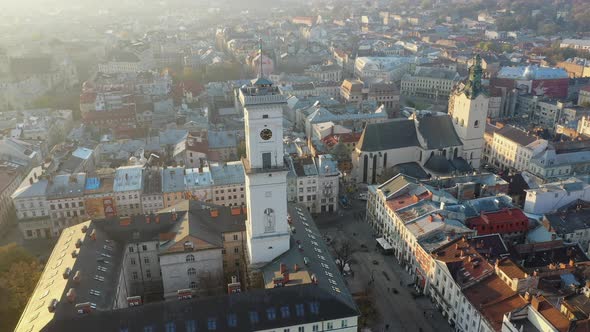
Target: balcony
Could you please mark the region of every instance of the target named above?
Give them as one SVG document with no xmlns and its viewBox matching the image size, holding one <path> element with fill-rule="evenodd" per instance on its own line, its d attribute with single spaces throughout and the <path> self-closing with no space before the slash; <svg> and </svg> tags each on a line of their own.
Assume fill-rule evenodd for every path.
<svg viewBox="0 0 590 332">
<path fill-rule="evenodd" d="M 246 174 L 258 174 L 265 173 L 282 172 L 286 172 L 289 170 L 284 162 L 280 165 L 273 166 L 262 168 L 255 168 L 251 167 L 250 162 L 247 158 L 242 158 L 241 160 L 245 170 Z"/>
</svg>

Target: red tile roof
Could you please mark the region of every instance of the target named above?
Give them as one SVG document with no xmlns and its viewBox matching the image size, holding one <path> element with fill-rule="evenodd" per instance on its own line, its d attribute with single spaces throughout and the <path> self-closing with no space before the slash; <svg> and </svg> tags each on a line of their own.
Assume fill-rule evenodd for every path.
<svg viewBox="0 0 590 332">
<path fill-rule="evenodd" d="M 475 283 L 493 273 L 494 269 L 477 251 L 465 238 L 460 238 L 435 250 L 432 254 L 435 259 L 446 263 L 448 269 L 458 285 L 462 288 L 467 287 Z"/>
<path fill-rule="evenodd" d="M 332 134 L 327 136 L 323 139 L 322 140 L 327 147 L 331 148 L 340 142 L 345 143 L 357 143 L 362 135 L 362 131 L 357 133 L 350 133 L 336 134 Z"/>
<path fill-rule="evenodd" d="M 495 233 L 501 233 L 499 234 L 518 232 L 524 232 L 528 230 L 528 219 L 524 213 L 518 208 L 512 208 L 499 211 L 483 213 L 479 216 L 470 218 L 466 220 L 466 225 L 472 229 L 476 229 L 478 234 L 479 235 L 483 235 Z"/>
<path fill-rule="evenodd" d="M 486 319 L 496 331 L 500 331 L 502 327 L 502 323 L 504 314 L 523 307 L 527 304 L 525 300 L 502 281 L 497 275 L 493 274 L 463 291 L 464 295 L 469 301 Z"/>
<path fill-rule="evenodd" d="M 419 195 L 404 195 L 388 201 L 386 203 L 389 209 L 395 211 L 405 207 L 416 203 L 422 200 L 431 199 L 432 195 L 431 191 L 427 191 Z"/>
<path fill-rule="evenodd" d="M 538 302 L 537 311 L 555 327 L 558 331 L 563 332 L 568 332 L 570 325 L 570 321 L 563 316 L 560 311 L 547 301 L 543 296 L 540 296 L 532 300 L 532 303 Z"/>
</svg>

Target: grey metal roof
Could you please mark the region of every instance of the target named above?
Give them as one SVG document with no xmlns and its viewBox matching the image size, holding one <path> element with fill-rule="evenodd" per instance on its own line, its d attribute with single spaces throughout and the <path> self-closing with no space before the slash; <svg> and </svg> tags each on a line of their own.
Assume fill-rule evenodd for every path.
<svg viewBox="0 0 590 332">
<path fill-rule="evenodd" d="M 85 185 L 86 175 L 85 173 L 78 173 L 72 174 L 58 175 L 52 178 L 47 188 L 47 196 L 50 200 L 52 198 L 63 197 L 79 197 L 83 194 Z"/>
<path fill-rule="evenodd" d="M 314 285 L 300 285 L 302 286 L 252 290 L 244 293 L 179 301 L 164 301 L 126 309 L 94 313 L 73 319 L 52 321 L 43 331 L 58 331 L 62 332 L 77 331 L 93 332 L 112 331 L 140 332 L 147 331 L 164 331 L 168 329 L 179 332 L 202 331 L 211 331 L 210 326 L 215 325 L 215 331 L 231 331 L 242 332 L 258 330 L 280 330 L 284 327 L 357 316 L 358 312 L 356 308 L 340 301 L 326 290 Z M 299 315 L 297 307 L 303 309 Z M 270 317 L 269 311 L 275 314 Z"/>
<path fill-rule="evenodd" d="M 233 184 L 245 184 L 245 176 L 243 164 L 239 161 L 232 161 L 234 162 L 222 163 L 211 163 L 209 166 L 210 172 L 213 179 L 213 185 L 218 186 Z"/>
<path fill-rule="evenodd" d="M 356 308 L 355 303 L 338 268 L 335 263 L 325 242 L 320 231 L 317 228 L 310 213 L 304 206 L 296 204 L 288 204 L 288 212 L 291 219 L 291 238 L 290 249 L 285 253 L 278 257 L 263 268 L 263 274 L 265 283 L 272 282 L 276 272 L 280 270 L 280 263 L 285 264 L 288 270 L 293 272 L 293 267 L 297 264 L 301 270 L 305 271 L 311 276 L 316 278 L 318 288 L 324 290 L 351 308 Z M 300 283 L 293 285 L 288 284 L 283 288 L 289 288 L 300 287 Z"/>
<path fill-rule="evenodd" d="M 164 193 L 175 192 L 184 192 L 186 188 L 185 182 L 184 171 L 184 167 L 169 167 L 164 169 L 162 175 L 162 190 Z"/>
<path fill-rule="evenodd" d="M 365 128 L 358 143 L 359 149 L 364 152 L 370 152 L 394 149 L 413 146 L 420 146 L 417 136 L 415 126 L 413 120 L 403 119 L 405 120 L 396 120 L 382 123 L 368 124 Z"/>
<path fill-rule="evenodd" d="M 293 235 L 290 254 L 298 255 L 298 263 L 304 267 L 303 255 L 309 255 L 310 260 L 308 268 L 318 276 L 318 284 L 299 284 L 287 287 L 250 290 L 245 293 L 210 297 L 181 301 L 163 301 L 136 307 L 113 310 L 117 280 L 122 257 L 129 241 L 145 241 L 158 238 L 158 233 L 167 232 L 186 221 L 206 226 L 211 233 L 230 231 L 243 231 L 245 214 L 235 215 L 231 213 L 232 208 L 220 207 L 195 201 L 186 201 L 160 212 L 159 222 L 147 221 L 148 216 L 141 215 L 128 218 L 125 224 L 119 217 L 97 221 L 90 221 L 70 227 L 63 231 L 21 319 L 16 331 L 115 331 L 140 332 L 148 330 L 207 331 L 213 323 L 218 331 L 244 331 L 277 329 L 287 326 L 358 316 L 358 311 L 319 233 L 306 209 L 295 205 L 288 206 L 296 231 Z M 96 304 L 96 309 L 89 314 L 81 315 L 74 309 L 75 303 L 90 302 Z M 66 294 L 70 288 L 75 288 L 77 297 L 73 304 L 67 301 Z M 77 257 L 70 256 L 79 237 L 83 240 Z M 47 310 L 47 305 L 54 298 L 59 301 L 56 310 L 52 313 Z M 62 278 L 64 267 L 71 267 L 72 273 L 69 279 Z M 76 283 L 71 279 L 77 270 L 81 273 L 80 283 Z M 209 208 L 218 208 L 218 217 L 211 217 Z M 325 260 L 315 256 L 318 248 L 325 256 Z M 89 234 L 96 229 L 96 240 L 92 240 Z M 301 244 L 305 251 L 298 251 L 297 243 Z M 82 226 L 88 226 L 88 232 L 82 233 Z M 276 262 L 272 262 L 268 268 L 276 268 Z M 104 281 L 97 280 L 95 276 L 105 277 Z M 272 316 L 267 313 L 274 310 L 276 315 Z M 333 276 L 326 274 L 324 270 L 329 271 Z M 317 239 L 312 242 L 311 234 Z M 176 223 L 172 216 L 177 215 Z"/>
<path fill-rule="evenodd" d="M 445 156 L 439 155 L 433 155 L 428 159 L 424 165 L 425 168 L 436 173 L 443 174 L 447 174 L 453 172 L 455 169 L 449 160 L 447 160 Z"/>
<path fill-rule="evenodd" d="M 526 146 L 533 142 L 537 140 L 537 138 L 533 136 L 529 136 L 526 132 L 514 127 L 510 126 L 505 126 L 494 133 L 501 135 L 510 140 L 523 146 Z"/>
<path fill-rule="evenodd" d="M 48 180 L 43 179 L 30 185 L 20 187 L 10 196 L 14 199 L 19 199 L 32 197 L 36 197 L 45 196 L 48 184 Z"/>
<path fill-rule="evenodd" d="M 557 234 L 562 235 L 572 233 L 576 231 L 590 228 L 590 205 L 588 202 L 578 201 L 574 201 L 566 207 L 562 209 L 558 212 L 545 215 L 546 220 L 550 222 L 551 227 Z M 578 210 L 577 207 L 581 207 Z"/>
<path fill-rule="evenodd" d="M 209 148 L 215 149 L 216 148 L 224 148 L 233 147 L 237 146 L 237 136 L 235 131 L 208 131 L 208 138 Z"/>
<path fill-rule="evenodd" d="M 455 130 L 450 117 L 445 115 L 432 115 L 428 115 L 418 116 L 417 120 L 416 120 L 419 133 L 425 141 L 427 149 L 437 149 L 463 145 Z"/>
<path fill-rule="evenodd" d="M 142 186 L 142 178 L 143 166 L 124 166 L 117 168 L 115 178 L 113 189 L 116 192 L 132 191 L 141 190 Z"/>
</svg>

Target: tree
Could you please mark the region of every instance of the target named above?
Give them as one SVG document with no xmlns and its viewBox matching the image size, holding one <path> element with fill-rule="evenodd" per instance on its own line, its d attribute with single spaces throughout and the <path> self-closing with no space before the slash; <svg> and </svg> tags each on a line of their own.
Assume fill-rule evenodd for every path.
<svg viewBox="0 0 590 332">
<path fill-rule="evenodd" d="M 350 262 L 353 251 L 350 242 L 346 241 L 341 242 L 334 245 L 334 248 L 337 260 L 337 265 L 341 273 L 343 273 L 345 266 Z"/>
<path fill-rule="evenodd" d="M 237 150 L 238 158 L 246 158 L 246 145 L 244 140 L 240 140 L 239 144 L 238 142 Z"/>
<path fill-rule="evenodd" d="M 23 310 L 37 283 L 41 273 L 42 267 L 38 260 L 26 252 L 23 248 L 13 244 L 0 247 L 0 297 L 2 301 L 0 308 L 0 331 L 9 331 L 13 330 Z"/>
</svg>

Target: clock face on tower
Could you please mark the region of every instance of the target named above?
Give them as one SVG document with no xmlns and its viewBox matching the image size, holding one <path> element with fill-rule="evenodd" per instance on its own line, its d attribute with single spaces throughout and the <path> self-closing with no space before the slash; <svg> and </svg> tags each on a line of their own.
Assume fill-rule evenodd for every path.
<svg viewBox="0 0 590 332">
<path fill-rule="evenodd" d="M 270 129 L 266 128 L 267 129 L 263 129 L 260 133 L 260 137 L 264 140 L 269 140 L 272 136 L 272 131 Z"/>
</svg>

